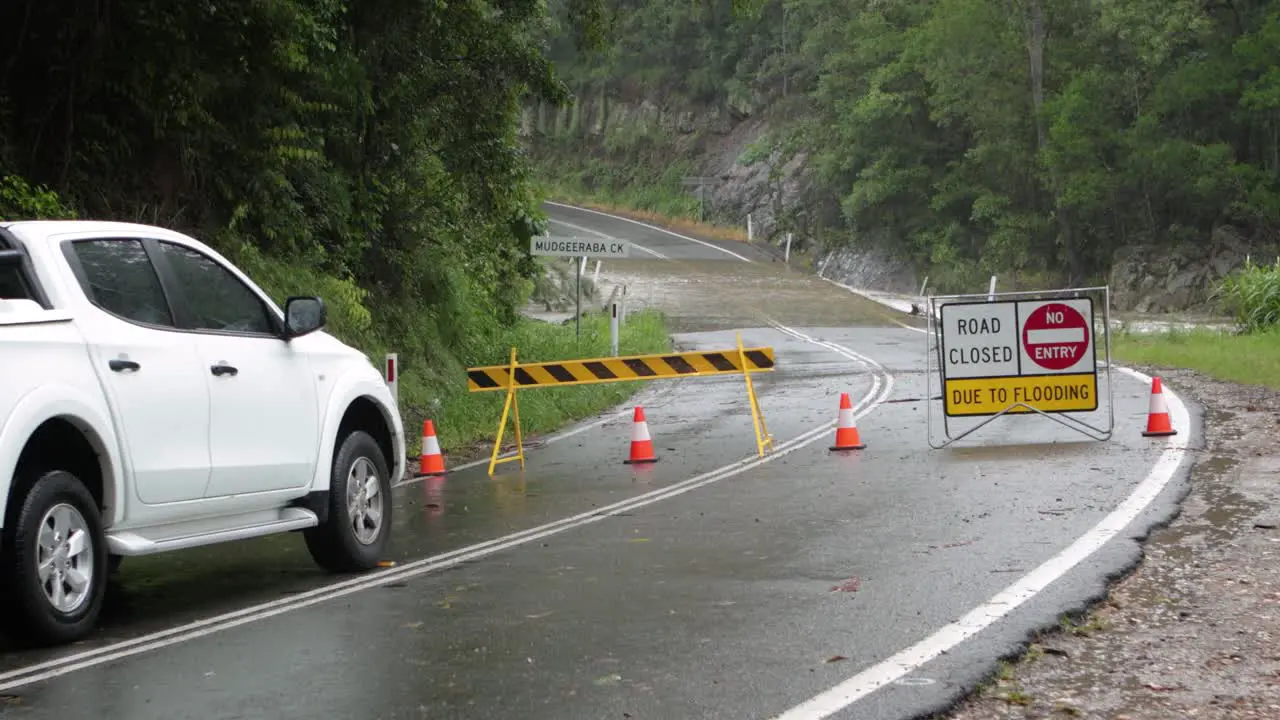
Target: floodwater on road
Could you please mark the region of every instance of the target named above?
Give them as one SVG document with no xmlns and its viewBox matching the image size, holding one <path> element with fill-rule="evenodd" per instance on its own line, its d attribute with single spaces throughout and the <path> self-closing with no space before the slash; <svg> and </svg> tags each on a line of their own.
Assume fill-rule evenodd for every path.
<svg viewBox="0 0 1280 720">
<path fill-rule="evenodd" d="M 616 286 L 625 286 L 627 312 L 654 307 L 667 314 L 670 331 L 676 333 L 710 331 L 767 325 L 769 319 L 785 324 L 815 327 L 861 327 L 898 326 L 911 320 L 894 311 L 804 272 L 789 268 L 782 263 L 748 263 L 730 260 L 669 260 L 629 259 L 602 263 L 599 281 L 601 303 L 605 302 Z"/>
</svg>

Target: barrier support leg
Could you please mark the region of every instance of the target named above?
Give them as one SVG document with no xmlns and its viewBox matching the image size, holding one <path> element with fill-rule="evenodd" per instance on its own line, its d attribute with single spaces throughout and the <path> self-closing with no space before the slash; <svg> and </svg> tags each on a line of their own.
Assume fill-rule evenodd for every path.
<svg viewBox="0 0 1280 720">
<path fill-rule="evenodd" d="M 518 366 L 517 359 L 517 350 L 514 346 L 511 351 L 511 358 L 508 375 L 507 395 L 495 441 L 488 473 L 492 477 L 498 464 L 518 460 L 522 469 L 525 463 L 519 415 L 518 398 L 515 381 L 515 372 Z M 515 456 L 499 459 L 499 454 L 509 415 L 513 415 L 517 449 Z"/>
<path fill-rule="evenodd" d="M 741 335 L 739 332 L 737 338 L 739 357 L 745 379 L 753 421 L 753 427 L 755 431 L 758 453 L 762 458 L 765 454 L 765 447 L 773 448 L 773 437 L 769 433 L 755 392 Z"/>
</svg>

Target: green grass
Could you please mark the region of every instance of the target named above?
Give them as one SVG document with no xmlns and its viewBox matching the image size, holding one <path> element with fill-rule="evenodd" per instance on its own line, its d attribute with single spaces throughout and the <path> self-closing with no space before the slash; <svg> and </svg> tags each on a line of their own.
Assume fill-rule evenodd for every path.
<svg viewBox="0 0 1280 720">
<path fill-rule="evenodd" d="M 1223 381 L 1280 388 L 1280 331 L 1274 330 L 1253 334 L 1236 335 L 1212 330 L 1177 330 L 1162 333 L 1142 334 L 1120 333 L 1112 337 L 1112 355 L 1118 362 L 1170 368 L 1183 368 L 1195 370 Z"/>
</svg>

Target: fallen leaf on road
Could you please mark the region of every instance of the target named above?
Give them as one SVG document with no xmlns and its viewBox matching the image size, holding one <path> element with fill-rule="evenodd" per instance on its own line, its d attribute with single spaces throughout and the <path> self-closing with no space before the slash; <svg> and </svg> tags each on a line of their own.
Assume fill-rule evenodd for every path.
<svg viewBox="0 0 1280 720">
<path fill-rule="evenodd" d="M 848 659 L 846 656 L 836 655 L 824 661 L 826 663 L 831 663 L 843 661 Z"/>
<path fill-rule="evenodd" d="M 416 629 L 424 625 L 424 621 L 416 621 L 414 622 L 405 623 L 402 627 L 410 629 Z"/>
<path fill-rule="evenodd" d="M 860 578 L 856 576 L 846 580 L 841 583 L 830 588 L 830 592 L 856 592 L 860 587 Z"/>
<path fill-rule="evenodd" d="M 617 674 L 610 674 L 598 678 L 593 682 L 597 686 L 608 686 L 617 685 L 622 679 L 621 675 Z"/>
</svg>

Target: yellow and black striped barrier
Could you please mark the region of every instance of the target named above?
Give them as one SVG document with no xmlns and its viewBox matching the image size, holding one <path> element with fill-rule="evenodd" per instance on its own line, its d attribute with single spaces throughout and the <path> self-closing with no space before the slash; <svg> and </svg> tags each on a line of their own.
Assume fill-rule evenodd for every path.
<svg viewBox="0 0 1280 720">
<path fill-rule="evenodd" d="M 741 374 L 745 378 L 759 453 L 763 457 L 766 447 L 773 448 L 773 439 L 767 430 L 751 378 L 752 373 L 773 371 L 776 365 L 772 347 L 744 348 L 739 334 L 737 349 L 700 351 L 540 362 L 523 364 L 517 362 L 517 349 L 512 347 L 510 363 L 502 365 L 467 368 L 469 392 L 506 391 L 507 395 L 489 467 L 489 474 L 493 475 L 496 464 L 518 460 L 524 467 L 524 454 L 516 390 L 544 387 L 560 387 L 589 384 Z M 498 455 L 509 415 L 514 415 L 514 430 L 516 437 L 516 456 L 500 459 Z"/>
<path fill-rule="evenodd" d="M 744 361 L 750 372 L 772 371 L 775 366 L 773 348 L 761 347 L 738 350 L 701 351 L 532 363 L 514 365 L 515 386 L 519 388 L 574 385 L 732 374 L 742 374 Z M 471 368 L 467 369 L 469 392 L 507 391 L 512 371 L 511 364 Z"/>
</svg>

